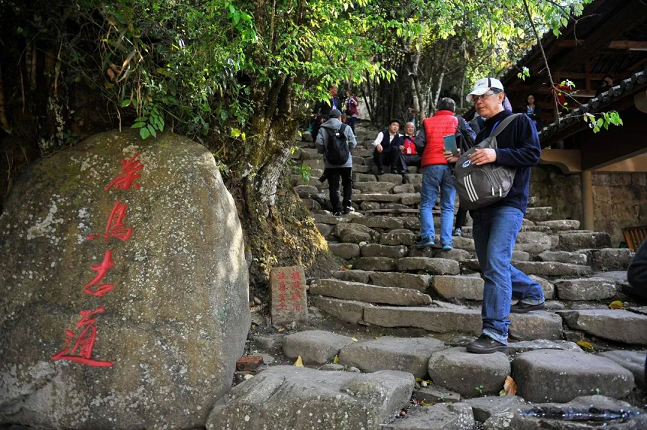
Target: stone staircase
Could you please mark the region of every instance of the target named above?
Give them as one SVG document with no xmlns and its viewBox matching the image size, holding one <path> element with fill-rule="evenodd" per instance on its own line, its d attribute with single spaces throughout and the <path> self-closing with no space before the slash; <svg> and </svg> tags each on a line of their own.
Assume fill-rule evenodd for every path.
<svg viewBox="0 0 647 430">
<path fill-rule="evenodd" d="M 331 279 L 312 279 L 309 295 L 310 304 L 342 321 L 386 327 L 420 327 L 432 333 L 480 333 L 480 302 L 482 298 L 483 284 L 471 234 L 471 226 L 464 227 L 462 237 L 454 237 L 454 250 L 429 249 L 419 250 L 413 246 L 418 237 L 420 224 L 417 206 L 422 175 L 418 173 L 375 175 L 371 173 L 373 151 L 368 149 L 377 131 L 357 125 L 358 146 L 353 155 L 353 202 L 356 212 L 336 217 L 331 214 L 326 183 L 317 181 L 323 170 L 323 161 L 311 142 L 304 142 L 294 157 L 311 169 L 310 182 L 303 185 L 295 176 L 295 189 L 312 212 L 318 229 L 328 242 L 330 251 L 347 262 L 348 269 L 334 272 Z M 552 207 L 529 207 L 513 255 L 513 264 L 540 283 L 547 299 L 548 311 L 511 315 L 510 340 L 560 339 L 608 344 L 619 342 L 623 348 L 638 348 L 647 343 L 647 317 L 642 309 L 621 293 L 626 269 L 633 256 L 633 250 L 612 248 L 608 233 L 580 230 L 577 220 L 552 220 Z M 621 300 L 627 309 L 609 309 L 608 305 L 615 300 Z M 596 324 L 582 324 L 583 317 L 595 318 Z M 622 323 L 623 331 L 615 330 Z"/>
<path fill-rule="evenodd" d="M 417 378 L 411 389 L 413 402 L 389 402 L 391 409 L 354 425 L 330 420 L 315 428 L 462 429 L 589 428 L 566 417 L 575 410 L 592 417 L 598 411 L 633 410 L 631 417 L 610 415 L 595 418 L 618 428 L 647 428 L 644 406 L 644 368 L 647 340 L 647 309 L 621 293 L 626 281 L 626 269 L 633 256 L 632 250 L 612 248 L 608 233 L 580 230 L 578 220 L 553 220 L 551 207 L 535 207 L 532 198 L 513 255 L 513 264 L 541 284 L 547 299 L 547 310 L 510 315 L 510 342 L 508 352 L 482 355 L 465 353 L 464 345 L 480 334 L 483 284 L 469 224 L 460 237 L 454 237 L 454 250 L 415 249 L 420 225 L 418 210 L 421 175 L 412 168 L 406 175 L 385 174 L 377 176 L 372 173 L 372 150 L 368 149 L 377 132 L 361 123 L 356 128 L 358 147 L 353 154 L 353 205 L 356 211 L 344 216 L 332 216 L 326 183 L 318 182 L 324 165 L 312 142 L 302 141 L 293 159 L 311 178 L 304 184 L 302 175 L 294 175 L 293 187 L 311 211 L 319 231 L 327 239 L 330 251 L 340 259 L 340 269 L 327 279 L 309 279 L 309 306 L 350 327 L 365 327 L 363 339 L 320 330 L 308 330 L 289 334 L 279 341 L 283 355 L 292 360 L 300 357 L 307 366 L 320 367 L 319 381 L 326 384 L 331 370 L 351 370 L 376 376 L 376 387 L 386 371 L 405 372 Z M 518 395 L 499 396 L 510 376 Z M 381 330 L 398 330 L 399 336 L 375 336 Z M 549 409 L 554 415 L 537 413 Z"/>
</svg>

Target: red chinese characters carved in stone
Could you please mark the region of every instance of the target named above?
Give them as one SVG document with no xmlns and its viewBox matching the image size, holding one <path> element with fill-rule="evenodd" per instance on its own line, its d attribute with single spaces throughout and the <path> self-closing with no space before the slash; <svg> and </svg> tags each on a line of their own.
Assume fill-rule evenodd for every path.
<svg viewBox="0 0 647 430">
<path fill-rule="evenodd" d="M 85 293 L 94 296 L 102 296 L 113 289 L 114 289 L 114 285 L 110 284 L 103 284 L 99 285 L 97 289 L 92 289 L 91 287 L 99 283 L 105 276 L 108 270 L 115 266 L 112 259 L 112 252 L 109 250 L 107 250 L 101 263 L 97 265 L 91 266 L 92 270 L 96 271 L 97 274 L 93 280 L 84 286 Z"/>
<path fill-rule="evenodd" d="M 106 242 L 112 237 L 120 239 L 123 241 L 127 241 L 132 235 L 133 229 L 124 226 L 123 221 L 126 215 L 127 205 L 119 201 L 117 201 L 113 207 L 108 221 L 106 227 L 105 232 L 102 236 Z M 91 240 L 100 236 L 98 235 L 89 235 L 86 240 Z"/>
<path fill-rule="evenodd" d="M 132 184 L 132 182 L 142 176 L 138 172 L 144 167 L 137 158 L 140 152 L 136 152 L 129 160 L 125 159 L 121 161 L 122 167 L 122 172 L 105 187 L 105 190 L 109 190 L 113 186 L 117 189 L 121 189 L 125 190 L 130 188 L 131 184 L 135 188 L 140 188 L 140 184 Z"/>
<path fill-rule="evenodd" d="M 96 318 L 90 318 L 94 315 L 106 311 L 102 306 L 94 310 L 80 312 L 82 318 L 76 325 L 77 329 L 83 329 L 78 335 L 74 344 L 70 347 L 65 348 L 51 357 L 52 361 L 61 360 L 65 360 L 72 361 L 94 367 L 110 367 L 115 363 L 112 361 L 102 361 L 91 358 L 94 344 L 96 337 Z M 68 329 L 66 333 L 68 337 L 64 341 L 69 345 L 74 338 L 74 332 Z"/>
</svg>

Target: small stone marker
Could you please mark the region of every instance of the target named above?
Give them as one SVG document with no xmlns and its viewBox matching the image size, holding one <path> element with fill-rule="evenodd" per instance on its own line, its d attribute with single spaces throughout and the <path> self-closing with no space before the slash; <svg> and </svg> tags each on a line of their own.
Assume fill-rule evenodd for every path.
<svg viewBox="0 0 647 430">
<path fill-rule="evenodd" d="M 296 321 L 302 321 L 307 319 L 307 305 L 305 276 L 304 271 L 302 266 L 292 266 L 288 267 L 284 267 L 272 268 L 270 276 L 270 281 L 272 294 L 271 298 L 272 302 L 271 312 L 272 324 L 279 325 Z"/>
</svg>

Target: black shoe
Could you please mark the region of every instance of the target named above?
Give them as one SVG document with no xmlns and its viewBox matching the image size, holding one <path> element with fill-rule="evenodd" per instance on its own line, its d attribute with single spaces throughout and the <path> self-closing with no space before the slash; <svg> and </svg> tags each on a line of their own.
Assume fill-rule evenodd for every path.
<svg viewBox="0 0 647 430">
<path fill-rule="evenodd" d="M 384 172 L 383 168 L 378 168 L 377 173 L 379 175 L 385 174 L 384 173 Z"/>
<path fill-rule="evenodd" d="M 515 304 L 511 306 L 510 312 L 513 313 L 526 313 L 532 311 L 545 309 L 545 302 L 535 305 L 527 304 L 520 301 Z"/>
<path fill-rule="evenodd" d="M 340 211 L 333 211 L 333 216 L 341 216 L 342 214 L 342 212 Z"/>
<path fill-rule="evenodd" d="M 347 214 L 351 212 L 353 212 L 356 210 L 351 206 L 347 206 L 343 208 L 342 212 L 343 214 Z"/>
<path fill-rule="evenodd" d="M 399 172 L 397 168 L 391 168 L 391 173 L 394 174 L 398 174 Z"/>
<path fill-rule="evenodd" d="M 507 350 L 507 346 L 499 342 L 484 334 L 481 334 L 476 340 L 468 344 L 466 348 L 467 352 L 479 354 L 488 354 L 496 352 L 504 352 Z"/>
</svg>

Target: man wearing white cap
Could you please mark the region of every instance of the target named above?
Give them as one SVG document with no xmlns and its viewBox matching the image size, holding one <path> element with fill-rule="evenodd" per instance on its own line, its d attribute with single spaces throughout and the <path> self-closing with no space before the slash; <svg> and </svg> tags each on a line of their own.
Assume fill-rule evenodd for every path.
<svg viewBox="0 0 647 430">
<path fill-rule="evenodd" d="M 467 351 L 474 353 L 490 353 L 507 350 L 509 313 L 522 313 L 545 308 L 544 296 L 540 285 L 511 265 L 512 252 L 527 207 L 531 167 L 538 163 L 541 149 L 536 129 L 532 121 L 525 115 L 518 115 L 497 137 L 498 149 L 486 148 L 477 150 L 470 158 L 472 163 L 478 165 L 493 163 L 516 168 L 516 173 L 512 187 L 506 197 L 486 207 L 471 211 L 473 222 L 473 236 L 477 255 L 485 282 L 482 309 L 482 335 L 467 346 Z M 476 112 L 485 119 L 485 125 L 476 138 L 476 145 L 484 140 L 497 126 L 501 121 L 513 113 L 503 107 L 505 95 L 502 83 L 493 77 L 478 80 L 466 98 L 468 102 L 473 102 Z M 457 160 L 449 152 L 445 152 L 449 163 Z M 518 303 L 511 306 L 512 298 L 519 299 Z"/>
</svg>

